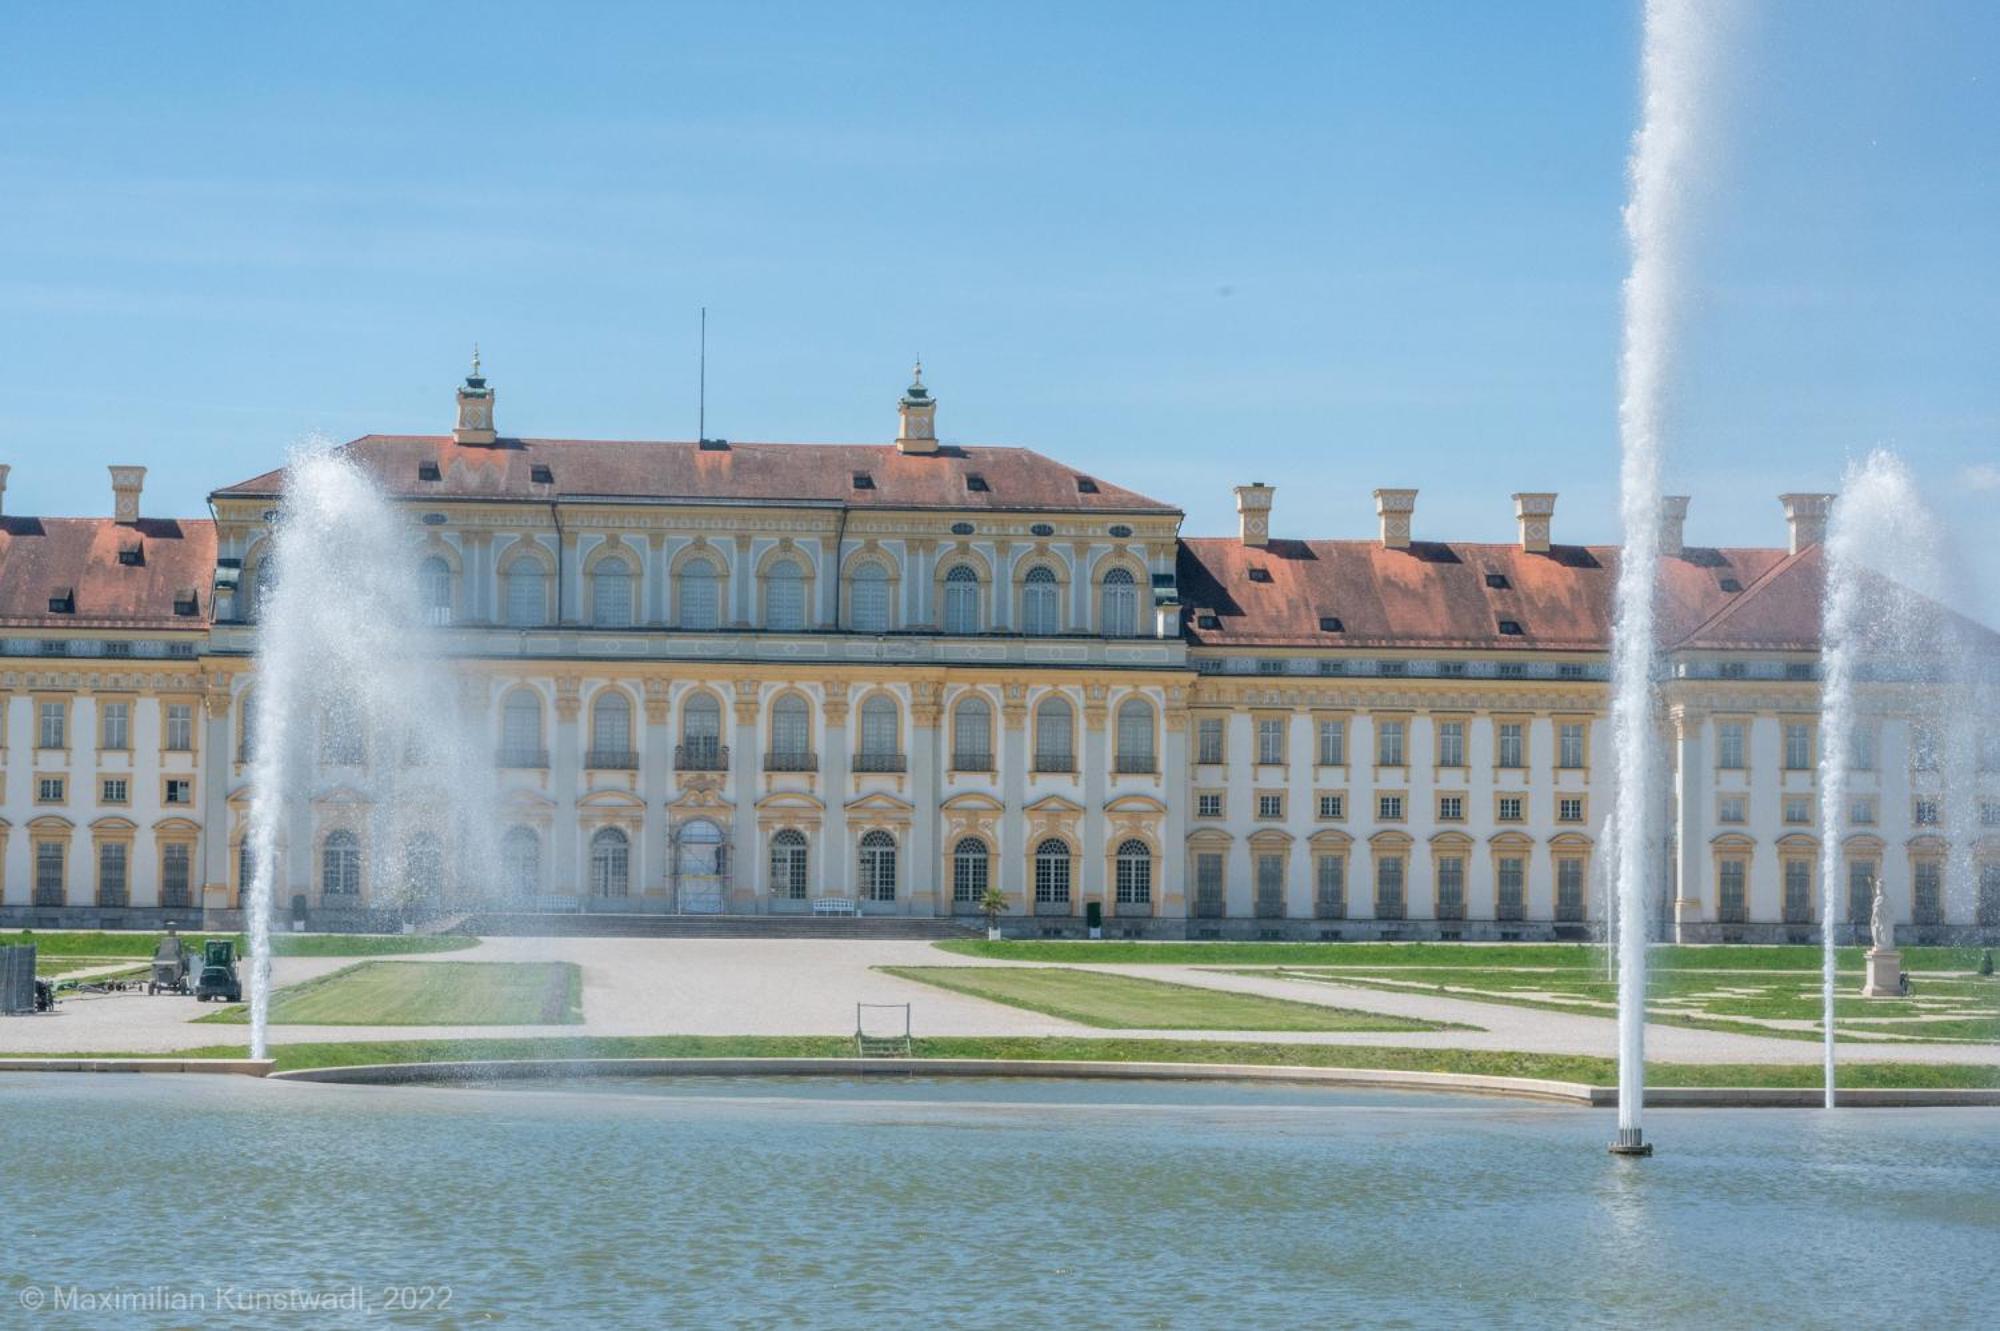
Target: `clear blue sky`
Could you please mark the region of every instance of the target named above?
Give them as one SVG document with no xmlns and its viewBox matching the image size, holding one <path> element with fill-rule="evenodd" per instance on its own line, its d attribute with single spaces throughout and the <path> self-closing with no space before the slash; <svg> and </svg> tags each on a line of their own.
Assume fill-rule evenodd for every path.
<svg viewBox="0 0 2000 1331">
<path fill-rule="evenodd" d="M 272 467 L 303 436 L 448 429 L 451 389 L 478 339 L 510 434 L 690 438 L 695 428 L 695 308 L 710 306 L 710 432 L 743 440 L 886 440 L 912 355 L 923 353 L 948 439 L 1029 445 L 1187 508 L 1192 534 L 1233 530 L 1230 484 L 1277 482 L 1279 534 L 1358 535 L 1372 530 L 1372 487 L 1418 486 L 1420 536 L 1507 539 L 1513 489 L 1559 490 L 1558 539 L 1612 540 L 1622 169 L 1636 107 L 1637 4 L 1566 4 L 444 5 L 15 4 L 0 14 L 0 458 L 12 463 L 11 512 L 108 513 L 107 462 L 147 463 L 150 509 L 200 514 L 207 490 Z M 1973 548 L 1991 545 L 2000 503 L 2000 5 L 1885 2 L 1760 5 L 1726 68 L 1668 481 L 1694 494 L 1691 540 L 1776 543 L 1781 489 L 1833 489 L 1847 455 L 1880 443 L 1902 449 Z"/>
</svg>

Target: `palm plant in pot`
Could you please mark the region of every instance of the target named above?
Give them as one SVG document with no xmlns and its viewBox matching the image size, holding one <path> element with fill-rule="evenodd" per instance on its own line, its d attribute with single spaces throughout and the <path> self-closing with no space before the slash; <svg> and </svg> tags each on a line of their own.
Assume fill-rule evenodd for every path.
<svg viewBox="0 0 2000 1331">
<path fill-rule="evenodd" d="M 982 895 L 979 905 L 982 913 L 986 917 L 987 937 L 989 941 L 999 941 L 1001 934 L 998 919 L 1007 906 L 1004 894 L 997 886 L 989 884 Z"/>
</svg>

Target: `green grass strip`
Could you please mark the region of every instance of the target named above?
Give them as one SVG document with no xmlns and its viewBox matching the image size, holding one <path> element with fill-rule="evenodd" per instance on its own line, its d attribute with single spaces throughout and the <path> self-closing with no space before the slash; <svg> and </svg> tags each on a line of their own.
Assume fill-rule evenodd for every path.
<svg viewBox="0 0 2000 1331">
<path fill-rule="evenodd" d="M 1375 966 L 1415 966 L 1491 968 L 1543 967 L 1605 970 L 1605 949 L 1593 944 L 1510 943 L 1500 944 L 1442 943 L 1225 941 L 1177 942 L 951 939 L 932 945 L 945 952 L 993 960 L 1104 964 Z M 1649 951 L 1649 968 L 1654 971 L 1697 970 L 1818 970 L 1822 960 L 1820 947 L 1791 945 L 1654 946 Z M 1902 951 L 1909 971 L 1972 971 L 1979 965 L 1980 948 L 1909 947 Z M 1858 971 L 1863 967 L 1864 949 L 1838 948 L 1837 968 Z"/>
<path fill-rule="evenodd" d="M 512 1025 L 573 1024 L 581 1022 L 579 967 L 569 962 L 503 963 L 380 961 L 365 961 L 278 991 L 273 997 L 269 1021 L 274 1025 Z M 239 1023 L 247 1020 L 247 1008 L 233 1006 L 200 1021 Z"/>
<path fill-rule="evenodd" d="M 271 940 L 273 956 L 330 957 L 396 955 L 448 952 L 476 946 L 480 939 L 464 935 L 372 934 L 308 934 L 274 933 Z M 164 931 L 19 931 L 0 931 L 0 946 L 34 943 L 38 962 L 47 957 L 150 958 Z M 200 956 L 200 943 L 212 937 L 234 940 L 240 955 L 248 947 L 242 934 L 181 929 L 180 935 Z"/>
</svg>

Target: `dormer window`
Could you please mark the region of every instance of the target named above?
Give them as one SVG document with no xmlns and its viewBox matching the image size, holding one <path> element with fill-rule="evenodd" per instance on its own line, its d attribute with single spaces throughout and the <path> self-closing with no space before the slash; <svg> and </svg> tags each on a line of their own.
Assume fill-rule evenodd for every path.
<svg viewBox="0 0 2000 1331">
<path fill-rule="evenodd" d="M 1497 590 L 1510 590 L 1510 582 L 1506 575 L 1495 572 L 1487 572 L 1485 576 L 1485 584 L 1488 589 Z"/>
<path fill-rule="evenodd" d="M 58 589 L 51 595 L 48 602 L 49 612 L 53 614 L 75 614 L 75 596 L 73 588 Z"/>
<path fill-rule="evenodd" d="M 1321 632 L 1336 633 L 1344 632 L 1344 623 L 1339 617 L 1331 616 L 1321 616 L 1318 621 Z"/>
<path fill-rule="evenodd" d="M 1249 581 L 1267 584 L 1272 582 L 1271 574 L 1265 566 L 1251 566 L 1248 570 Z"/>
<path fill-rule="evenodd" d="M 197 593 L 192 589 L 183 589 L 176 592 L 173 608 L 174 615 L 184 617 L 193 617 L 199 613 L 199 605 Z"/>
<path fill-rule="evenodd" d="M 424 482 L 435 482 L 441 480 L 441 472 L 436 462 L 420 462 L 418 468 L 418 480 Z"/>
<path fill-rule="evenodd" d="M 729 451 L 729 444 L 726 439 L 705 437 L 699 440 L 698 451 Z"/>
<path fill-rule="evenodd" d="M 1202 612 L 1197 614 L 1196 618 L 1197 628 L 1212 631 L 1220 628 L 1219 616 L 1211 612 Z"/>
<path fill-rule="evenodd" d="M 122 566 L 141 566 L 144 562 L 142 544 L 121 548 L 117 553 L 118 563 Z"/>
<path fill-rule="evenodd" d="M 547 464 L 530 464 L 530 475 L 531 483 L 541 485 L 552 484 L 554 480 L 552 470 Z"/>
<path fill-rule="evenodd" d="M 1523 636 L 1523 627 L 1519 621 L 1510 619 L 1503 619 L 1498 621 L 1498 632 L 1504 636 Z"/>
<path fill-rule="evenodd" d="M 1732 594 L 1741 592 L 1743 588 L 1741 583 L 1737 578 L 1726 577 L 1719 579 L 1719 587 L 1723 592 Z"/>
<path fill-rule="evenodd" d="M 1088 477 L 1078 476 L 1076 480 L 1076 487 L 1079 494 L 1099 494 L 1099 488 L 1096 482 Z"/>
<path fill-rule="evenodd" d="M 852 476 L 852 485 L 855 490 L 872 490 L 876 488 L 871 474 L 867 472 L 855 472 Z"/>
<path fill-rule="evenodd" d="M 969 492 L 984 493 L 990 492 L 990 488 L 983 475 L 976 473 L 968 473 L 965 477 L 966 488 Z"/>
</svg>

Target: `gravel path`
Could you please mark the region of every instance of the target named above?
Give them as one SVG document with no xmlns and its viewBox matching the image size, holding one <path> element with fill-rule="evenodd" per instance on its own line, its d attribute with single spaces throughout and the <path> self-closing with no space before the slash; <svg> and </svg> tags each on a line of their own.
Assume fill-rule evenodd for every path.
<svg viewBox="0 0 2000 1331">
<path fill-rule="evenodd" d="M 857 1001 L 912 1004 L 917 1035 L 1074 1036 L 1090 1038 L 1163 1038 L 1614 1055 L 1615 1021 L 1420 993 L 1401 993 L 1184 966 L 1104 966 L 1091 969 L 1471 1027 L 1437 1032 L 1263 1032 L 1105 1031 L 878 973 L 877 965 L 1006 965 L 944 953 L 922 941 L 503 938 L 436 958 L 481 961 L 569 960 L 583 966 L 585 1023 L 566 1026 L 352 1027 L 284 1026 L 272 1029 L 275 1043 L 554 1035 L 850 1035 Z M 187 998 L 140 993 L 67 998 L 53 1015 L 0 1018 L 0 1054 L 160 1052 L 247 1040 L 244 1026 L 189 1023 L 216 1010 Z M 1816 1043 L 1649 1024 L 1648 1057 L 1671 1062 L 1814 1063 L 1820 1057 Z M 1844 1060 L 2000 1064 L 2000 1047 L 1981 1045 L 1842 1044 Z M 273 977 L 282 987 L 357 963 L 360 958 L 278 958 Z"/>
</svg>

